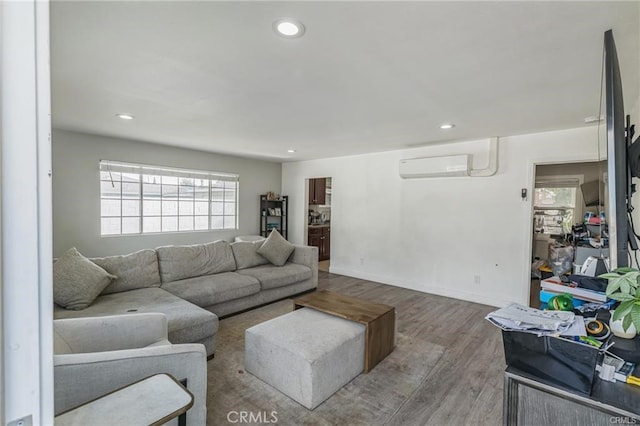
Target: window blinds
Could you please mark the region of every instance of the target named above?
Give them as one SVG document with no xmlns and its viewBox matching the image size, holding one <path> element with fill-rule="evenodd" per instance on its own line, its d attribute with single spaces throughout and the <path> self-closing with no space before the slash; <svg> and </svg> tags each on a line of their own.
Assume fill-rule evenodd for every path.
<svg viewBox="0 0 640 426">
<path fill-rule="evenodd" d="M 239 174 L 193 170 L 189 170 L 158 166 L 136 164 L 104 160 L 100 160 L 100 171 L 114 173 L 114 172 L 132 174 L 160 176 L 166 176 L 183 178 L 204 179 L 209 179 L 215 181 L 222 181 L 239 182 Z"/>
</svg>

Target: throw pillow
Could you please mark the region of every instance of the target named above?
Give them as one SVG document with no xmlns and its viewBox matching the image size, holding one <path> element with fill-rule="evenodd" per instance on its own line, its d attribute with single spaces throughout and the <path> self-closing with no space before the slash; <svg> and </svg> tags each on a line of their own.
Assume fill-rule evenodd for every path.
<svg viewBox="0 0 640 426">
<path fill-rule="evenodd" d="M 55 303 L 66 309 L 73 310 L 79 310 L 86 309 L 105 288 L 109 285 L 112 280 L 118 278 L 114 275 L 110 274 L 103 269 L 80 254 L 75 248 L 71 248 L 53 264 L 53 294 Z"/>
<path fill-rule="evenodd" d="M 257 253 L 263 256 L 273 264 L 277 266 L 283 266 L 295 248 L 293 244 L 289 242 L 275 229 L 271 231 L 269 236 L 257 251 Z"/>
<path fill-rule="evenodd" d="M 244 269 L 269 263 L 264 257 L 258 254 L 258 250 L 266 240 L 261 240 L 259 241 L 244 241 L 231 243 L 231 246 L 238 270 Z"/>
</svg>

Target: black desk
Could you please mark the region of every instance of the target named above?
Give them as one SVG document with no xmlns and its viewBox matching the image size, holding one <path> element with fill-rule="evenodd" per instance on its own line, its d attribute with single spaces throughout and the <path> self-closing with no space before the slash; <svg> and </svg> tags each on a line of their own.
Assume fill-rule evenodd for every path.
<svg viewBox="0 0 640 426">
<path fill-rule="evenodd" d="M 503 417 L 504 426 L 521 425 L 529 425 L 536 426 L 566 424 L 583 425 L 640 424 L 640 387 L 618 382 L 614 383 L 596 379 L 590 396 L 583 395 L 566 390 L 512 367 L 508 367 L 505 371 Z"/>
</svg>

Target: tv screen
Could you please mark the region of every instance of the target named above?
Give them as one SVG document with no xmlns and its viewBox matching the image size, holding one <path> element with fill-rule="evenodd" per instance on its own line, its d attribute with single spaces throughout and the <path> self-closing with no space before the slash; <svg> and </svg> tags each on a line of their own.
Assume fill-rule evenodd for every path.
<svg viewBox="0 0 640 426">
<path fill-rule="evenodd" d="M 631 193 L 631 176 L 627 156 L 627 152 L 629 143 L 627 139 L 623 101 L 622 83 L 616 49 L 612 30 L 607 30 L 604 36 L 604 44 L 605 56 L 604 60 L 606 101 L 606 123 L 608 167 L 608 182 L 609 196 L 608 209 L 610 245 L 610 262 L 611 268 L 629 266 L 628 245 L 629 241 L 633 249 L 637 249 L 637 243 L 628 218 L 628 204 Z"/>
</svg>

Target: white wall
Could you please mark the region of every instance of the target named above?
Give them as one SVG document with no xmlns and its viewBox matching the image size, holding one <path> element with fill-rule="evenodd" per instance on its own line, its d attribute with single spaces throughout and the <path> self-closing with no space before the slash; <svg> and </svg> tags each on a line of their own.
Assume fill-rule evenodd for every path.
<svg viewBox="0 0 640 426">
<path fill-rule="evenodd" d="M 0 124 L 2 159 L 0 186 L 2 198 L 1 226 L 2 320 L 2 346 L 3 378 L 1 399 L 4 407 L 0 420 L 2 424 L 30 416 L 34 425 L 53 424 L 53 361 L 52 326 L 51 181 L 49 175 L 51 164 L 50 131 L 49 2 L 45 1 L 0 2 L 1 60 L 0 82 L 1 110 Z"/>
<path fill-rule="evenodd" d="M 59 256 L 71 247 L 75 247 L 86 256 L 102 256 L 128 253 L 136 250 L 170 244 L 191 244 L 223 239 L 231 241 L 235 235 L 257 234 L 259 230 L 259 195 L 268 191 L 281 192 L 281 167 L 279 163 L 249 159 L 133 141 L 59 130 L 53 130 L 53 238 L 54 256 Z M 239 230 L 187 232 L 163 234 L 100 237 L 100 209 L 99 164 L 100 159 L 234 173 L 240 174 L 239 199 Z"/>
<path fill-rule="evenodd" d="M 290 239 L 297 243 L 303 242 L 305 213 L 305 178 L 332 176 L 332 212 L 331 271 L 337 273 L 432 293 L 499 306 L 511 301 L 528 303 L 532 210 L 531 196 L 523 201 L 520 196 L 521 188 L 533 189 L 534 163 L 593 161 L 598 158 L 596 126 L 577 129 L 500 138 L 499 169 L 495 176 L 484 178 L 440 178 L 404 180 L 398 176 L 398 161 L 403 158 L 469 153 L 474 154 L 474 168 L 485 168 L 488 160 L 488 140 L 465 142 L 372 154 L 283 164 L 282 191 L 290 196 Z"/>
<path fill-rule="evenodd" d="M 636 133 L 634 136 L 634 141 L 640 134 L 640 93 L 633 101 L 628 104 L 634 105 L 628 114 L 631 116 L 631 123 L 636 125 Z M 636 227 L 635 232 L 640 234 L 640 192 L 636 192 L 632 197 L 631 202 L 634 209 L 632 213 L 633 220 Z M 636 185 L 637 191 L 640 191 L 640 180 L 637 178 L 633 178 L 633 181 Z M 631 256 L 632 261 L 631 266 L 640 267 L 635 261 L 635 257 Z M 640 80 L 640 75 L 638 75 L 638 80 Z"/>
</svg>

